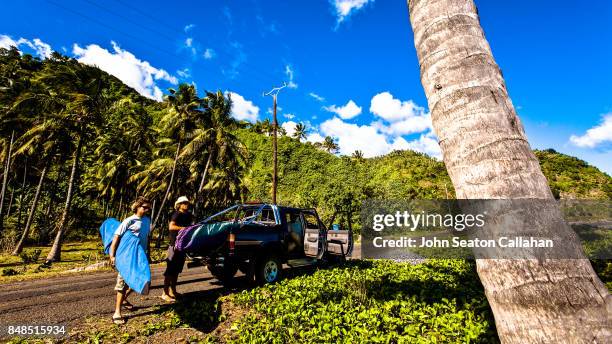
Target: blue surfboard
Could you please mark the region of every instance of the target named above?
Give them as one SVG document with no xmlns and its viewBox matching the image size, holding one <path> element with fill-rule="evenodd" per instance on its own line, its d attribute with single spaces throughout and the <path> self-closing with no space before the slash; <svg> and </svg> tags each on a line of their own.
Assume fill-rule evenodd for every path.
<svg viewBox="0 0 612 344">
<path fill-rule="evenodd" d="M 130 231 L 128 230 L 122 236 L 115 254 L 115 267 L 130 288 L 140 294 L 147 295 L 149 290 L 151 279 L 151 274 L 148 259 L 145 250 L 140 244 L 140 239 Z M 108 218 L 101 224 L 100 231 L 105 254 L 109 254 L 110 248 L 114 234 L 121 222 L 114 218 Z"/>
</svg>

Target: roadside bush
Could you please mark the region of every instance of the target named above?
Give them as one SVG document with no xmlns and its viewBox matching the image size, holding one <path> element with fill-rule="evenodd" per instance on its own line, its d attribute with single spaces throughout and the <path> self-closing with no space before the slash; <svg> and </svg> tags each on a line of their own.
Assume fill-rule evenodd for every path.
<svg viewBox="0 0 612 344">
<path fill-rule="evenodd" d="M 29 264 L 36 263 L 38 260 L 42 251 L 41 249 L 34 249 L 36 250 L 29 251 L 25 251 L 21 252 L 19 256 L 22 260 L 23 264 Z"/>
<path fill-rule="evenodd" d="M 18 271 L 12 268 L 4 268 L 2 271 L 2 276 L 11 276 L 18 275 L 19 273 Z"/>
<path fill-rule="evenodd" d="M 310 276 L 303 276 L 226 297 L 224 301 L 231 301 L 252 311 L 232 325 L 233 333 L 229 341 L 245 343 L 326 342 L 365 343 L 467 343 L 489 343 L 498 341 L 491 312 L 476 273 L 474 263 L 460 260 L 433 260 L 417 265 L 387 261 L 357 261 L 331 270 L 320 270 Z"/>
</svg>

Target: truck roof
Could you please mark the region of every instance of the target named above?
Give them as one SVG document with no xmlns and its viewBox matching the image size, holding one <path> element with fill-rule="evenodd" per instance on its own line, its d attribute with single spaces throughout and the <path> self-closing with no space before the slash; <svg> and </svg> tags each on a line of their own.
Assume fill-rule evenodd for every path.
<svg viewBox="0 0 612 344">
<path fill-rule="evenodd" d="M 248 202 L 240 205 L 245 206 L 258 206 L 267 205 L 272 207 L 276 207 L 280 209 L 299 210 L 305 210 L 316 211 L 316 209 L 314 208 L 300 208 L 288 206 L 278 205 L 274 205 L 269 203 L 261 202 Z"/>
</svg>

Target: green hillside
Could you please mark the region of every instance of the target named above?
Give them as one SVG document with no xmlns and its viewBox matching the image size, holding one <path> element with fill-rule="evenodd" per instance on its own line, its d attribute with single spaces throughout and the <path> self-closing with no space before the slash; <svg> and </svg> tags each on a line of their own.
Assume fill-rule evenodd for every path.
<svg viewBox="0 0 612 344">
<path fill-rule="evenodd" d="M 564 199 L 568 198 L 585 199 L 612 199 L 612 178 L 608 175 L 597 168 L 588 164 L 584 161 L 574 157 L 559 153 L 551 149 L 542 151 L 536 150 L 535 153 L 540 162 L 541 167 L 548 180 L 551 189 L 555 197 Z"/>
<path fill-rule="evenodd" d="M 95 232 L 101 220 L 109 216 L 121 217 L 127 215 L 129 202 L 137 195 L 146 195 L 154 200 L 160 223 L 164 223 L 176 197 L 186 195 L 197 199 L 199 217 L 238 202 L 250 200 L 270 201 L 272 173 L 272 144 L 268 134 L 271 125 L 268 120 L 256 123 L 239 122 L 231 118 L 231 100 L 219 92 L 198 92 L 193 85 L 179 85 L 162 103 L 146 99 L 114 77 L 100 70 L 56 53 L 44 62 L 15 50 L 0 49 L 0 159 L 5 166 L 11 149 L 11 162 L 7 180 L 4 207 L 0 224 L 0 244 L 5 249 L 12 247 L 22 233 L 36 194 L 37 186 L 41 185 L 26 242 L 50 243 L 59 227 L 67 229 L 66 236 L 78 236 Z M 423 154 L 410 151 L 397 151 L 375 158 L 337 156 L 322 150 L 327 146 L 301 142 L 283 135 L 279 139 L 279 174 L 278 201 L 282 204 L 304 207 L 316 207 L 327 223 L 337 214 L 335 220 L 359 229 L 359 213 L 362 202 L 367 199 L 435 199 L 454 198 L 454 190 L 443 163 Z M 535 152 L 554 193 L 562 198 L 612 199 L 612 177 L 578 159 L 549 150 Z M 71 205 L 65 207 L 70 189 Z M 160 211 L 167 190 L 169 197 Z M 14 133 L 13 147 L 10 139 Z"/>
<path fill-rule="evenodd" d="M 339 157 L 321 150 L 310 143 L 300 143 L 295 139 L 287 137 L 279 137 L 279 187 L 278 202 L 287 205 L 316 207 L 325 219 L 330 218 L 334 210 L 349 211 L 358 213 L 362 201 L 366 199 L 435 199 L 454 198 L 454 190 L 443 163 L 426 155 L 411 151 L 395 151 L 384 156 L 367 159 L 360 159 L 343 156 Z M 548 150 L 535 152 L 540 161 L 543 172 L 547 178 L 556 197 L 584 199 L 612 199 L 612 178 L 598 169 L 579 159 Z M 238 133 L 238 137 L 244 142 L 250 152 L 248 173 L 245 179 L 245 186 L 249 191 L 247 199 L 269 201 L 272 176 L 271 138 L 267 136 L 244 129 Z M 355 214 L 353 221 L 358 220 Z"/>
</svg>

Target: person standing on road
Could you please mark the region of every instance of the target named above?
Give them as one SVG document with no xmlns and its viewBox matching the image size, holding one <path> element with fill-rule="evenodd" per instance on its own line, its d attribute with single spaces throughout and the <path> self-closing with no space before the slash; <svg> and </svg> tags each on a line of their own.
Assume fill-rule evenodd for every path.
<svg viewBox="0 0 612 344">
<path fill-rule="evenodd" d="M 179 231 L 193 224 L 193 216 L 190 210 L 190 201 L 186 196 L 180 196 L 175 203 L 175 211 L 172 216 L 169 225 L 169 236 L 170 242 L 167 253 L 167 267 L 164 273 L 164 289 L 161 298 L 167 302 L 174 302 L 177 298 L 181 296 L 176 290 L 178 275 L 182 272 L 185 261 L 185 253 L 175 250 L 175 244 Z"/>
<path fill-rule="evenodd" d="M 138 197 L 133 203 L 131 208 L 134 214 L 123 220 L 115 232 L 110 248 L 110 262 L 113 267 L 115 266 L 115 254 L 122 236 L 129 230 L 140 240 L 139 244 L 146 250 L 148 243 L 148 238 L 150 230 L 150 219 L 147 215 L 151 208 L 149 200 L 143 197 Z M 114 289 L 117 293 L 115 308 L 115 312 L 112 318 L 115 324 L 124 324 L 125 320 L 121 314 L 121 308 L 122 306 L 128 310 L 133 310 L 134 306 L 126 300 L 131 291 L 132 291 L 125 282 L 123 277 L 118 273 L 115 287 Z"/>
</svg>

